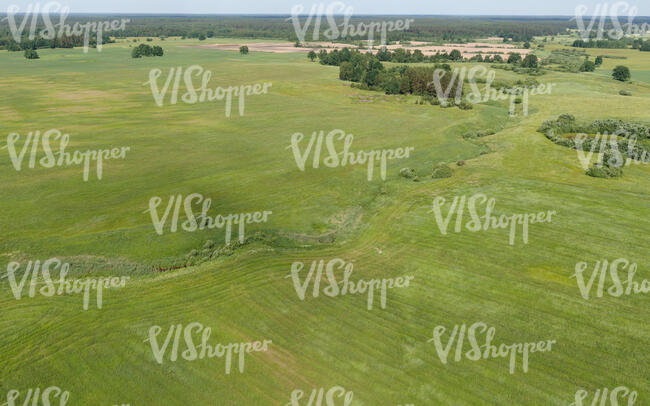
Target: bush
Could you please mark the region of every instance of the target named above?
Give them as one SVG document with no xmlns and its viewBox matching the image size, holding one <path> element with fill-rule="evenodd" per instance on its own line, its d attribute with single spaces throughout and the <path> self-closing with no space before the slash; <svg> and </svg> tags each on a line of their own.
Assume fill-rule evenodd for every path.
<svg viewBox="0 0 650 406">
<path fill-rule="evenodd" d="M 621 177 L 623 174 L 622 168 L 625 163 L 625 156 L 616 148 L 609 148 L 604 151 L 599 162 L 595 164 L 586 171 L 586 174 L 593 177 L 604 178 L 614 178 Z"/>
<path fill-rule="evenodd" d="M 496 133 L 495 131 L 490 129 L 491 130 L 479 131 L 475 131 L 467 132 L 461 136 L 465 139 L 470 139 L 479 138 L 495 134 Z"/>
<path fill-rule="evenodd" d="M 528 54 L 523 60 L 521 66 L 525 68 L 537 68 L 538 66 L 538 57 L 532 54 Z"/>
<path fill-rule="evenodd" d="M 12 52 L 21 51 L 22 51 L 22 49 L 18 43 L 14 41 L 11 41 L 7 46 L 7 50 Z"/>
<path fill-rule="evenodd" d="M 464 160 L 461 160 L 457 162 L 456 165 L 460 167 L 460 166 L 464 166 L 466 164 Z"/>
<path fill-rule="evenodd" d="M 611 168 L 603 166 L 598 166 L 594 165 L 585 172 L 589 176 L 600 178 L 616 178 L 622 176 L 622 170 L 619 168 Z"/>
<path fill-rule="evenodd" d="M 580 68 L 581 73 L 582 72 L 591 72 L 595 71 L 596 65 L 594 62 L 587 60 L 586 59 Z"/>
<path fill-rule="evenodd" d="M 632 96 L 632 93 L 630 91 L 624 90 L 620 90 L 619 93 L 620 95 L 625 96 Z"/>
<path fill-rule="evenodd" d="M 146 44 L 141 44 L 132 50 L 131 54 L 132 58 L 140 58 L 144 56 L 148 57 L 153 56 L 163 56 L 164 52 L 160 46 L 154 46 L 152 47 Z"/>
<path fill-rule="evenodd" d="M 521 55 L 518 53 L 510 53 L 507 62 L 508 64 L 521 63 L 522 61 Z"/>
<path fill-rule="evenodd" d="M 631 77 L 631 75 L 628 67 L 620 65 L 614 68 L 612 76 L 615 80 L 624 81 L 628 81 Z"/>
<path fill-rule="evenodd" d="M 451 168 L 448 165 L 444 164 L 439 164 L 434 167 L 432 175 L 432 178 L 448 178 L 452 176 L 453 172 Z"/>
<path fill-rule="evenodd" d="M 247 55 L 249 52 L 249 48 L 246 46 L 241 46 L 240 49 L 240 54 L 245 55 Z"/>
<path fill-rule="evenodd" d="M 31 49 L 27 49 L 24 53 L 25 58 L 30 59 L 39 59 L 39 56 L 36 50 Z"/>
<path fill-rule="evenodd" d="M 407 179 L 412 179 L 415 181 L 419 180 L 419 179 L 415 170 L 411 168 L 402 168 L 399 173 L 399 176 L 403 177 Z"/>
<path fill-rule="evenodd" d="M 472 104 L 467 102 L 466 100 L 462 100 L 461 103 L 458 104 L 458 107 L 463 110 L 469 110 L 473 109 L 473 108 Z"/>
<path fill-rule="evenodd" d="M 599 66 L 602 65 L 603 59 L 603 57 L 601 56 L 597 56 L 595 59 L 595 66 Z"/>
</svg>

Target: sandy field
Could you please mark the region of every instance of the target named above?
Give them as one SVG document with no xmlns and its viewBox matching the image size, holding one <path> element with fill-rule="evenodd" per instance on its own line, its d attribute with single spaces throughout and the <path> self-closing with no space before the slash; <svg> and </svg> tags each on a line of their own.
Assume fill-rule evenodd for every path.
<svg viewBox="0 0 650 406">
<path fill-rule="evenodd" d="M 485 54 L 507 56 L 510 52 L 515 52 L 525 56 L 532 51 L 528 49 L 520 49 L 511 44 L 498 44 L 482 42 L 463 44 L 427 45 L 427 42 L 414 42 L 409 45 L 393 44 L 386 47 L 393 51 L 400 48 L 411 51 L 420 50 L 425 56 L 429 56 L 445 52 L 449 53 L 455 49 L 459 50 L 464 57 L 471 57 L 478 54 Z M 355 45 L 330 42 L 307 43 L 302 47 L 295 47 L 292 43 L 284 42 L 274 43 L 270 42 L 262 43 L 234 44 L 214 44 L 191 46 L 194 48 L 198 48 L 239 51 L 240 46 L 244 45 L 248 46 L 250 52 L 294 53 L 298 52 L 307 53 L 313 49 L 317 52 L 321 49 L 331 50 L 335 49 L 352 48 L 357 48 Z M 379 48 L 374 48 L 373 52 L 377 52 Z"/>
</svg>

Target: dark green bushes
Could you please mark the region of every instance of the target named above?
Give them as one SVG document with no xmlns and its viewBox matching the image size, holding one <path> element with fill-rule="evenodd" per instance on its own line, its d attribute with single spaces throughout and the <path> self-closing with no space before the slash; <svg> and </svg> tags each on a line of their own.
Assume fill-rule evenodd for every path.
<svg viewBox="0 0 650 406">
<path fill-rule="evenodd" d="M 164 52 L 160 46 L 150 46 L 146 44 L 141 44 L 134 48 L 131 54 L 132 58 L 140 58 L 144 56 L 146 57 L 155 56 L 163 56 Z"/>
<path fill-rule="evenodd" d="M 38 59 L 40 58 L 36 50 L 31 49 L 27 49 L 24 53 L 25 58 L 30 59 Z"/>
<path fill-rule="evenodd" d="M 631 77 L 630 71 L 628 67 L 620 65 L 615 67 L 612 73 L 612 77 L 616 80 L 622 81 L 626 81 L 630 79 Z"/>
</svg>

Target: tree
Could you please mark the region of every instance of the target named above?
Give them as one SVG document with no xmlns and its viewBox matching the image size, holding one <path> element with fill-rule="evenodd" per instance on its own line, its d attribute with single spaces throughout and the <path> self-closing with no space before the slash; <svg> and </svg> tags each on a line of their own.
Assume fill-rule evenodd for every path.
<svg viewBox="0 0 650 406">
<path fill-rule="evenodd" d="M 8 43 L 7 48 L 7 50 L 10 51 L 22 51 L 22 49 L 18 43 L 12 40 Z"/>
<path fill-rule="evenodd" d="M 317 55 L 314 50 L 311 50 L 308 54 L 307 56 L 312 62 L 316 59 Z"/>
<path fill-rule="evenodd" d="M 450 60 L 455 61 L 463 60 L 462 59 L 462 55 L 460 51 L 456 49 L 455 49 L 451 51 L 449 55 Z"/>
<path fill-rule="evenodd" d="M 240 54 L 245 55 L 247 55 L 249 52 L 249 48 L 246 46 L 241 46 L 239 50 L 240 50 Z"/>
<path fill-rule="evenodd" d="M 521 66 L 525 68 L 537 68 L 538 66 L 538 57 L 532 54 L 528 54 L 523 60 Z"/>
<path fill-rule="evenodd" d="M 594 62 L 587 60 L 585 60 L 580 68 L 580 71 L 583 72 L 591 72 L 595 71 L 595 68 L 596 66 Z"/>
<path fill-rule="evenodd" d="M 628 67 L 619 65 L 614 68 L 612 76 L 616 80 L 622 81 L 626 81 L 630 79 L 631 75 Z"/>
<path fill-rule="evenodd" d="M 132 58 L 140 58 L 144 56 L 148 57 L 151 56 L 163 56 L 163 49 L 159 46 L 154 46 L 152 47 L 146 44 L 141 44 L 132 50 L 131 54 Z"/>
<path fill-rule="evenodd" d="M 155 56 L 163 56 L 164 52 L 162 48 L 163 47 L 157 46 L 153 46 L 152 51 L 152 55 Z"/>
<path fill-rule="evenodd" d="M 530 49 L 531 46 L 529 42 L 525 42 L 523 45 L 524 48 L 526 49 Z"/>
<path fill-rule="evenodd" d="M 27 49 L 24 53 L 25 58 L 30 59 L 39 59 L 39 56 L 36 50 L 31 49 Z"/>
<path fill-rule="evenodd" d="M 508 58 L 507 63 L 512 64 L 516 63 L 520 63 L 522 60 L 521 55 L 518 53 L 510 53 Z"/>
<path fill-rule="evenodd" d="M 198 38 L 200 41 L 204 41 L 206 38 L 207 37 L 203 34 L 200 34 Z"/>
<path fill-rule="evenodd" d="M 650 51 L 650 41 L 646 41 L 639 47 L 640 51 L 646 51 L 646 52 Z"/>
<path fill-rule="evenodd" d="M 595 66 L 599 66 L 602 65 L 603 61 L 603 57 L 601 56 L 597 56 L 595 59 Z"/>
<path fill-rule="evenodd" d="M 376 84 L 378 75 L 384 68 L 380 61 L 373 56 L 371 56 L 368 62 L 368 66 L 362 77 L 362 82 L 369 86 L 373 86 Z"/>
<path fill-rule="evenodd" d="M 341 80 L 354 81 L 354 71 L 352 63 L 348 62 L 344 62 L 340 65 L 339 78 Z"/>
<path fill-rule="evenodd" d="M 503 61 L 503 57 L 502 59 L 501 55 L 496 55 L 493 57 L 493 61 L 496 63 L 502 63 Z"/>
<path fill-rule="evenodd" d="M 581 40 L 575 40 L 572 45 L 572 47 L 575 47 L 584 48 L 586 44 L 585 41 Z"/>
</svg>

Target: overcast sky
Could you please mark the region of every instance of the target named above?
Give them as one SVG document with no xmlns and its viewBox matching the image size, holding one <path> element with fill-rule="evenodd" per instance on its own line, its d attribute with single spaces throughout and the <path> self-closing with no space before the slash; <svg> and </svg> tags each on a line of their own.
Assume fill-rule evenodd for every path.
<svg viewBox="0 0 650 406">
<path fill-rule="evenodd" d="M 585 4 L 588 9 L 586 15 L 593 15 L 597 4 L 613 6 L 618 1 L 580 0 L 501 0 L 497 1 L 475 0 L 444 1 L 436 0 L 349 0 L 344 2 L 347 6 L 351 6 L 355 14 L 428 14 L 497 15 L 559 15 L 574 16 L 576 7 Z M 302 4 L 307 11 L 315 4 L 329 4 L 333 1 L 267 0 L 182 0 L 63 0 L 58 2 L 69 7 L 72 13 L 103 12 L 134 13 L 185 13 L 210 14 L 289 14 L 295 5 Z M 49 0 L 32 1 L 18 0 L 0 0 L 0 13 L 4 13 L 10 5 L 17 5 L 22 12 L 30 4 L 46 4 Z M 650 0 L 640 1 L 631 0 L 627 3 L 632 7 L 637 7 L 637 16 L 650 16 Z M 623 6 L 617 14 L 621 16 L 628 16 L 628 11 Z"/>
</svg>

